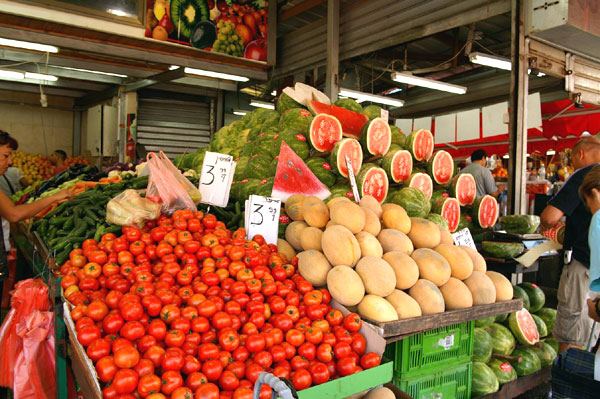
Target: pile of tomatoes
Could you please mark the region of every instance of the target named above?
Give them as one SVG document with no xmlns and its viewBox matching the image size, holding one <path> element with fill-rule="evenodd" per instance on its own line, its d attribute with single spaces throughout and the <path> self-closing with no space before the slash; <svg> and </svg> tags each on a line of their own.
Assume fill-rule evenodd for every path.
<svg viewBox="0 0 600 399">
<path fill-rule="evenodd" d="M 362 322 L 357 314 L 344 315 L 329 305 L 331 298 L 327 289 L 316 289 L 296 272 L 297 258 L 287 260 L 274 245 L 267 245 L 261 235 L 246 241 L 244 228 L 231 232 L 212 215 L 188 211 L 176 211 L 171 218 L 163 216 L 140 229 L 125 226 L 121 237 L 106 233 L 99 242 L 87 239 L 80 249 L 75 249 L 61 269 L 64 297 L 72 304 L 71 316 L 75 324 L 78 339 L 93 362 L 103 389 L 104 398 L 194 399 L 250 399 L 259 374 L 265 371 L 290 380 L 296 389 L 300 390 L 379 365 L 381 358 L 375 353 L 366 353 L 366 340 L 358 331 Z M 271 398 L 271 388 L 263 384 L 260 398 Z"/>
</svg>

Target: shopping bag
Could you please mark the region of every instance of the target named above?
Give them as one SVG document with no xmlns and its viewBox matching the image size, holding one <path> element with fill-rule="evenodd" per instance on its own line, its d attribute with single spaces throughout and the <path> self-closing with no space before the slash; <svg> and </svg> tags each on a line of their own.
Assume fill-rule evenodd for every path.
<svg viewBox="0 0 600 399">
<path fill-rule="evenodd" d="M 134 225 L 141 228 L 147 220 L 154 220 L 160 216 L 161 206 L 154 202 L 140 196 L 136 190 L 128 189 L 123 192 L 109 201 L 107 205 L 106 219 L 109 223 L 122 226 L 130 226 Z"/>
<path fill-rule="evenodd" d="M 553 399 L 593 399 L 600 397 L 600 381 L 594 381 L 594 353 L 578 349 L 573 348 L 562 353 L 554 360 L 552 368 L 552 395 Z"/>
</svg>

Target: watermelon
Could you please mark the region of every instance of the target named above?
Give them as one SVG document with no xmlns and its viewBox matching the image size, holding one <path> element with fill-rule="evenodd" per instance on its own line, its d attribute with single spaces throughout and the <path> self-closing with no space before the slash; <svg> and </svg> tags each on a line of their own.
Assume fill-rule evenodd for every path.
<svg viewBox="0 0 600 399">
<path fill-rule="evenodd" d="M 398 150 L 391 150 L 383 157 L 382 166 L 392 181 L 396 183 L 403 183 L 409 179 L 411 175 L 413 166 L 412 156 L 409 151 L 397 149 Z"/>
<path fill-rule="evenodd" d="M 557 354 L 559 350 L 559 342 L 555 339 L 551 337 L 549 337 L 542 341 L 549 345 L 554 349 Z"/>
<path fill-rule="evenodd" d="M 497 200 L 493 196 L 489 195 L 484 196 L 476 199 L 473 205 L 472 212 L 472 216 L 474 220 L 480 227 L 484 228 L 492 228 L 496 223 L 498 216 L 498 212 L 499 212 Z"/>
<path fill-rule="evenodd" d="M 448 228 L 450 232 L 455 232 L 459 226 L 460 218 L 460 206 L 458 200 L 455 198 L 445 197 L 439 197 L 432 205 L 432 212 L 439 214 L 446 220 L 448 224 Z"/>
<path fill-rule="evenodd" d="M 532 318 L 533 318 L 539 333 L 540 337 L 545 337 L 549 334 L 548 333 L 547 327 L 545 323 L 540 317 L 535 314 L 531 314 Z"/>
<path fill-rule="evenodd" d="M 522 299 L 523 303 L 523 308 L 530 310 L 530 304 L 529 297 L 525 290 L 522 287 L 518 286 L 513 286 L 513 294 L 514 298 L 518 298 Z"/>
<path fill-rule="evenodd" d="M 519 255 L 523 252 L 524 246 L 522 243 L 510 242 L 483 241 L 482 244 L 483 251 L 492 257 L 504 259 L 511 259 Z"/>
<path fill-rule="evenodd" d="M 463 213 L 461 213 L 458 226 L 456 231 L 459 231 L 465 228 L 469 228 L 471 231 L 474 227 L 474 224 L 470 215 L 467 215 Z"/>
<path fill-rule="evenodd" d="M 492 349 L 493 353 L 497 354 L 506 355 L 510 355 L 514 349 L 516 345 L 515 337 L 512 334 L 509 329 L 502 325 L 497 323 L 492 323 L 491 325 L 485 328 L 492 338 Z"/>
<path fill-rule="evenodd" d="M 527 375 L 532 374 L 541 369 L 541 363 L 540 359 L 536 353 L 529 348 L 516 348 L 511 355 L 515 357 L 522 357 L 522 362 L 514 361 L 510 362 L 519 377 Z"/>
<path fill-rule="evenodd" d="M 507 233 L 518 234 L 530 234 L 535 233 L 540 224 L 540 217 L 536 215 L 506 215 L 501 218 L 500 221 L 502 227 Z"/>
<path fill-rule="evenodd" d="M 488 365 L 493 372 L 496 376 L 500 385 L 516 380 L 518 376 L 516 372 L 510 363 L 497 359 L 491 359 Z"/>
<path fill-rule="evenodd" d="M 557 356 L 557 351 L 550 345 L 548 343 L 542 342 L 541 347 L 533 346 L 529 348 L 537 355 L 540 360 L 541 365 L 542 369 L 544 367 L 551 366 L 554 360 Z"/>
<path fill-rule="evenodd" d="M 427 169 L 428 167 L 428 172 L 432 177 L 437 185 L 445 185 L 449 184 L 453 176 L 454 170 L 454 162 L 452 156 L 448 152 L 443 150 L 439 150 L 434 153 L 432 157 L 428 162 Z"/>
<path fill-rule="evenodd" d="M 504 314 L 501 314 L 496 316 L 496 318 L 495 322 L 499 323 L 503 323 L 504 322 L 508 319 L 509 315 L 508 313 Z"/>
<path fill-rule="evenodd" d="M 498 391 L 499 387 L 499 382 L 495 374 L 485 363 L 479 362 L 474 362 L 472 368 L 472 378 L 471 393 L 473 398 L 480 396 L 487 395 Z"/>
<path fill-rule="evenodd" d="M 342 185 L 338 186 L 335 186 L 331 188 L 331 196 L 327 198 L 327 202 L 332 199 L 336 197 L 346 197 L 352 200 L 354 200 L 354 196 L 352 188 L 348 185 Z"/>
<path fill-rule="evenodd" d="M 473 176 L 468 173 L 463 173 L 454 177 L 451 183 L 450 189 L 450 193 L 453 197 L 457 198 L 461 206 L 467 206 L 472 205 L 475 200 L 476 196 L 476 183 Z"/>
<path fill-rule="evenodd" d="M 271 196 L 280 199 L 284 202 L 293 194 L 302 194 L 307 196 L 314 195 L 323 200 L 330 196 L 330 192 L 325 186 L 306 165 L 298 155 L 283 141 L 281 145 L 277 168 Z"/>
<path fill-rule="evenodd" d="M 402 206 L 410 217 L 418 217 L 425 218 L 429 213 L 431 205 L 427 197 L 423 193 L 422 191 L 412 187 L 405 187 L 395 193 L 389 201 L 393 203 Z"/>
<path fill-rule="evenodd" d="M 331 165 L 323 159 L 318 157 L 314 157 L 316 158 L 311 158 L 306 161 L 306 164 L 320 181 L 326 186 L 329 187 L 333 186 L 335 184 L 336 178 L 335 174 L 333 173 Z"/>
<path fill-rule="evenodd" d="M 495 321 L 495 316 L 491 316 L 486 318 L 475 320 L 475 326 L 478 327 L 487 327 L 494 323 Z"/>
<path fill-rule="evenodd" d="M 342 126 L 344 136 L 359 139 L 362 132 L 363 126 L 367 123 L 368 119 L 365 115 L 334 105 L 329 105 L 318 101 L 310 100 L 307 103 L 309 109 L 314 115 L 322 113 L 328 114 L 336 117 L 340 122 Z"/>
<path fill-rule="evenodd" d="M 279 97 L 276 106 L 277 111 L 281 113 L 282 113 L 290 109 L 299 108 L 304 108 L 304 106 L 298 102 L 293 99 L 290 95 L 286 94 L 285 89 L 284 91 Z"/>
<path fill-rule="evenodd" d="M 365 153 L 373 156 L 382 155 L 387 153 L 391 144 L 391 131 L 387 122 L 381 118 L 375 118 L 366 123 L 363 127 L 360 140 Z"/>
<path fill-rule="evenodd" d="M 417 172 L 412 174 L 407 182 L 407 186 L 410 187 L 419 189 L 420 191 L 424 193 L 428 200 L 430 200 L 432 196 L 433 192 L 433 182 L 431 178 L 427 173 L 421 172 Z"/>
<path fill-rule="evenodd" d="M 430 213 L 427 217 L 426 219 L 430 221 L 447 230 L 448 230 L 448 223 L 446 219 L 442 216 L 438 214 L 434 213 Z"/>
<path fill-rule="evenodd" d="M 528 282 L 524 282 L 518 285 L 527 293 L 529 298 L 530 306 L 529 310 L 534 313 L 542 309 L 545 303 L 545 295 L 543 291 L 540 287 L 533 283 Z"/>
<path fill-rule="evenodd" d="M 351 161 L 354 174 L 356 175 L 362 166 L 363 156 L 362 150 L 360 144 L 356 139 L 346 138 L 339 141 L 335 144 L 330 157 L 330 162 L 335 172 L 345 178 L 348 178 L 348 170 L 345 157 L 348 156 Z"/>
<path fill-rule="evenodd" d="M 387 197 L 389 185 L 387 176 L 384 170 L 373 164 L 364 164 L 356 177 L 357 186 L 361 198 L 367 195 L 374 197 L 379 203 L 383 203 Z"/>
<path fill-rule="evenodd" d="M 481 328 L 475 328 L 474 333 L 473 360 L 475 362 L 481 362 L 486 363 L 490 360 L 492 353 L 492 337 L 485 329 Z"/>
<path fill-rule="evenodd" d="M 334 102 L 334 105 L 347 109 L 354 112 L 361 113 L 363 112 L 363 108 L 356 100 L 348 98 L 341 98 Z"/>
<path fill-rule="evenodd" d="M 429 160 L 433 152 L 434 146 L 434 141 L 432 133 L 430 131 L 423 129 L 418 130 L 414 131 L 408 136 L 407 141 L 407 148 L 411 153 L 417 162 L 423 162 Z"/>
<path fill-rule="evenodd" d="M 511 330 L 516 339 L 523 345 L 533 345 L 539 341 L 539 334 L 535 322 L 527 309 L 522 309 L 511 314 L 508 319 L 508 323 Z"/>
<path fill-rule="evenodd" d="M 266 177 L 271 177 L 275 175 L 275 170 L 272 169 L 272 158 L 265 156 L 257 156 L 249 161 L 245 177 L 250 178 L 262 179 Z"/>
<path fill-rule="evenodd" d="M 392 144 L 398 146 L 402 148 L 406 145 L 406 141 L 407 137 L 406 136 L 398 127 L 394 125 L 390 125 L 390 129 L 392 134 Z"/>
<path fill-rule="evenodd" d="M 284 206 L 282 206 L 280 212 L 279 222 L 278 235 L 279 238 L 285 239 L 285 231 L 288 226 L 292 221 L 286 213 L 285 210 Z"/>
<path fill-rule="evenodd" d="M 552 335 L 554 327 L 556 318 L 556 313 L 557 313 L 556 309 L 546 308 L 542 308 L 536 312 L 536 315 L 543 320 L 547 328 L 548 335 Z"/>
<path fill-rule="evenodd" d="M 376 105 L 370 105 L 366 107 L 365 106 L 362 112 L 370 120 L 380 117 L 382 108 Z"/>
<path fill-rule="evenodd" d="M 342 139 L 342 127 L 339 121 L 333 116 L 326 114 L 317 114 L 311 121 L 309 129 L 309 139 L 312 146 L 317 152 L 330 152 L 333 148 L 336 142 Z"/>
<path fill-rule="evenodd" d="M 293 130 L 302 134 L 306 135 L 307 132 L 313 118 L 310 112 L 303 108 L 294 108 L 285 111 L 281 116 L 279 123 L 279 129 L 283 131 L 284 130 Z"/>
<path fill-rule="evenodd" d="M 294 131 L 287 130 L 283 132 L 279 135 L 274 136 L 269 148 L 276 148 L 281 145 L 282 140 L 303 160 L 308 158 L 309 154 L 309 147 L 306 141 L 306 137 L 303 135 Z M 261 146 L 260 149 L 261 151 L 267 148 Z M 277 154 L 275 152 L 274 158 Z"/>
</svg>

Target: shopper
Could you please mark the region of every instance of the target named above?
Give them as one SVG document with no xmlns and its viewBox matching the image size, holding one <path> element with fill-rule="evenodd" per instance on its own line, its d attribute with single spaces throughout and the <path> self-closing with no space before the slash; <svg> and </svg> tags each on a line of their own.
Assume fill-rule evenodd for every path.
<svg viewBox="0 0 600 399">
<path fill-rule="evenodd" d="M 55 175 L 69 168 L 65 165 L 65 161 L 67 157 L 67 156 L 66 152 L 62 150 L 56 150 L 56 151 L 52 153 L 49 157 L 50 162 L 51 162 L 54 167 L 54 175 Z"/>
<path fill-rule="evenodd" d="M 0 190 L 10 197 L 15 193 L 21 190 L 29 185 L 29 183 L 22 173 L 19 168 L 10 166 L 6 172 L 0 178 Z"/>
<path fill-rule="evenodd" d="M 542 230 L 546 230 L 556 225 L 566 215 L 566 227 L 563 245 L 565 264 L 562 271 L 557 294 L 558 304 L 554 335 L 560 344 L 559 354 L 572 347 L 581 347 L 587 343 L 591 329 L 592 321 L 587 315 L 585 307 L 589 289 L 590 247 L 588 243 L 588 232 L 592 215 L 586 207 L 579 194 L 579 189 L 587 175 L 600 160 L 600 141 L 591 137 L 580 140 L 572 149 L 571 158 L 575 172 L 556 195 L 550 200 L 541 215 Z"/>
<path fill-rule="evenodd" d="M 460 171 L 460 173 L 469 173 L 475 178 L 477 197 L 482 197 L 489 194 L 497 198 L 503 191 L 503 187 L 499 188 L 496 185 L 495 180 L 490 170 L 485 167 L 487 163 L 487 154 L 485 150 L 481 149 L 476 149 L 471 156 L 471 164 Z"/>
</svg>

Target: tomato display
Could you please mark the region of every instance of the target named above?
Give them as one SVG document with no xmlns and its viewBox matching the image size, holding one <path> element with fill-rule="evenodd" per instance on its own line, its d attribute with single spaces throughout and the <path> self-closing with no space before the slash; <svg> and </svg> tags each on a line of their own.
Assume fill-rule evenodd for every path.
<svg viewBox="0 0 600 399">
<path fill-rule="evenodd" d="M 71 315 L 76 324 L 77 338 L 94 364 L 106 397 L 178 398 L 251 398 L 253 386 L 261 373 L 266 371 L 290 380 L 298 391 L 380 365 L 381 357 L 374 353 L 366 353 L 366 339 L 359 333 L 361 318 L 355 314 L 344 315 L 330 306 L 331 297 L 327 289 L 316 289 L 296 272 L 297 259 L 288 262 L 259 236 L 245 242 L 245 230 L 230 231 L 212 215 L 205 215 L 201 212 L 176 211 L 170 219 L 164 215 L 144 228 L 124 227 L 121 237 L 110 234 L 103 235 L 100 242 L 86 240 L 83 250 L 73 250 L 68 264 L 62 269 L 66 274 L 61 283 L 66 299 L 74 306 Z M 270 397 L 271 389 L 265 386 L 260 397 Z"/>
</svg>

